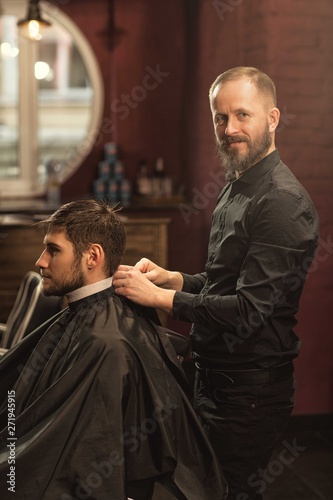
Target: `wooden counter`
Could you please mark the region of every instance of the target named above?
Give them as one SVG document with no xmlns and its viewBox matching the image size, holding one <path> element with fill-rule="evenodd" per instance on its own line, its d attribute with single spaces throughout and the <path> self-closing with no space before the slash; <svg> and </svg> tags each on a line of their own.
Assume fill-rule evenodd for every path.
<svg viewBox="0 0 333 500">
<path fill-rule="evenodd" d="M 35 263 L 44 248 L 42 243 L 43 237 L 32 225 L 33 221 L 31 217 L 9 216 L 0 216 L 0 322 L 5 322 L 14 303 L 20 282 L 27 271 L 35 269 Z M 124 264 L 134 265 L 140 258 L 147 257 L 163 267 L 167 267 L 168 243 L 168 225 L 171 219 L 165 218 L 146 218 L 124 217 L 123 221 L 125 226 L 127 237 L 126 251 L 122 260 Z"/>
</svg>

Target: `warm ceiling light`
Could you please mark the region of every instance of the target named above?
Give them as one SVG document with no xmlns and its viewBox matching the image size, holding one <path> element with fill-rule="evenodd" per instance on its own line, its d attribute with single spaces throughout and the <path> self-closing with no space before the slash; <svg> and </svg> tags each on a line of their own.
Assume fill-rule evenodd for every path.
<svg viewBox="0 0 333 500">
<path fill-rule="evenodd" d="M 42 37 L 42 33 L 45 28 L 51 26 L 51 23 L 41 17 L 41 14 L 39 4 L 39 0 L 29 0 L 29 4 L 27 18 L 20 20 L 17 24 L 22 31 L 22 34 L 27 38 L 31 40 L 40 40 Z"/>
</svg>

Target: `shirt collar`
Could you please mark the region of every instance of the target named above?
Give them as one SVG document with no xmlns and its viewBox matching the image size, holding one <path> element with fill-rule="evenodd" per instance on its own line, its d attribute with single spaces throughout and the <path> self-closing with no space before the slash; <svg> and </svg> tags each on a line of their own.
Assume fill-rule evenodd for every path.
<svg viewBox="0 0 333 500">
<path fill-rule="evenodd" d="M 280 161 L 280 157 L 277 148 L 274 151 L 265 157 L 257 163 L 244 172 L 239 179 L 237 179 L 232 183 L 235 184 L 240 182 L 242 183 L 251 184 L 255 182 L 260 178 Z"/>
<path fill-rule="evenodd" d="M 112 277 L 110 277 L 105 279 L 89 285 L 84 286 L 71 292 L 66 295 L 68 303 L 74 302 L 99 292 L 112 286 Z"/>
</svg>

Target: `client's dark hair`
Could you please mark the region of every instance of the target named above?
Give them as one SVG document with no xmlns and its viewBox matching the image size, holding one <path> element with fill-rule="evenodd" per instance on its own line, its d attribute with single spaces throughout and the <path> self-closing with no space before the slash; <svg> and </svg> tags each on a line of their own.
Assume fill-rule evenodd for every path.
<svg viewBox="0 0 333 500">
<path fill-rule="evenodd" d="M 61 206 L 58 210 L 45 220 L 41 221 L 36 224 L 45 234 L 55 232 L 65 232 L 67 238 L 73 244 L 75 252 L 77 258 L 81 258 L 84 251 L 88 249 L 90 245 L 96 243 L 101 245 L 105 254 L 105 271 L 111 277 L 119 265 L 124 251 L 126 242 L 126 235 L 124 227 L 114 208 L 105 202 L 93 199 L 83 199 L 85 200 L 74 201 Z"/>
</svg>

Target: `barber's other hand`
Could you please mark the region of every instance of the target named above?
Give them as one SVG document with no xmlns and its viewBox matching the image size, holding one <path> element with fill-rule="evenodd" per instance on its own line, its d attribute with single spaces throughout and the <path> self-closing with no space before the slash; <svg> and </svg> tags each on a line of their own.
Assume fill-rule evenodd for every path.
<svg viewBox="0 0 333 500">
<path fill-rule="evenodd" d="M 147 279 L 148 279 L 157 286 L 163 287 L 167 284 L 168 280 L 168 271 L 160 267 L 153 262 L 146 258 L 142 258 L 141 260 L 136 263 L 134 267 L 144 274 Z"/>
<path fill-rule="evenodd" d="M 182 289 L 183 283 L 183 279 L 182 275 L 178 272 L 169 271 L 159 266 L 153 262 L 146 258 L 142 258 L 141 260 L 136 263 L 134 267 L 144 273 L 146 278 L 159 287 L 179 291 Z"/>
<path fill-rule="evenodd" d="M 157 286 L 147 278 L 145 273 L 143 273 L 136 267 L 121 265 L 113 276 L 113 285 L 117 294 L 124 296 L 129 299 L 144 306 L 153 307 L 163 310 L 171 313 L 174 294 L 173 290 L 164 290 Z"/>
</svg>

